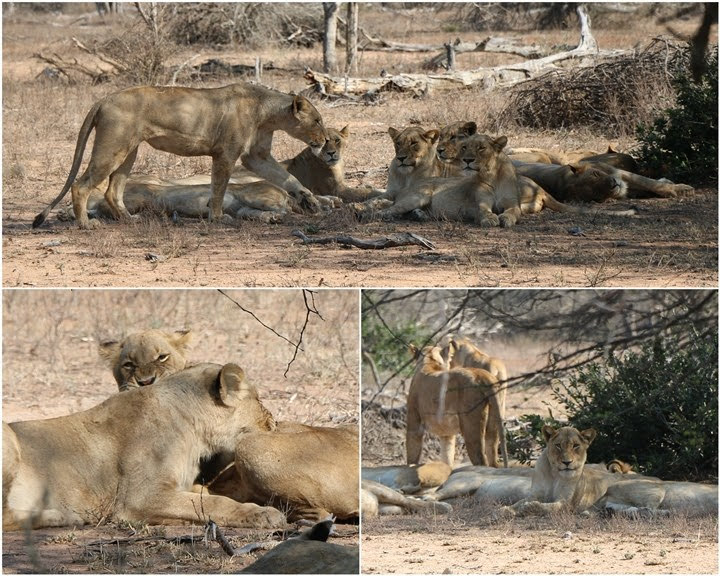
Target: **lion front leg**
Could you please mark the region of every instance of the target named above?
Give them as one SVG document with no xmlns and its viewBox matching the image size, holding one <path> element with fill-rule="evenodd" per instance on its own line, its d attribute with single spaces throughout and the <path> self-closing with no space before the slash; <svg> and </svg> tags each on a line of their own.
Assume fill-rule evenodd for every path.
<svg viewBox="0 0 720 576">
<path fill-rule="evenodd" d="M 513 226 L 519 222 L 520 218 L 521 211 L 519 206 L 514 206 L 507 209 L 499 216 L 499 223 L 501 227 L 508 228 Z"/>
<path fill-rule="evenodd" d="M 220 156 L 218 157 L 213 157 L 211 172 L 211 196 L 208 203 L 209 211 L 209 216 L 211 221 L 219 222 L 223 220 L 223 206 L 225 194 L 230 177 L 231 171 L 235 161 L 231 161 L 225 157 Z"/>
<path fill-rule="evenodd" d="M 302 207 L 314 213 L 319 212 L 321 207 L 319 202 L 312 192 L 308 189 L 271 156 L 269 150 L 255 150 L 250 153 L 241 157 L 242 165 L 259 176 L 284 189 L 295 198 Z"/>
<path fill-rule="evenodd" d="M 124 514 L 128 520 L 142 520 L 150 523 L 169 524 L 179 521 L 206 523 L 209 518 L 221 525 L 239 527 L 270 529 L 283 528 L 286 524 L 286 519 L 283 513 L 272 507 L 265 507 L 250 503 L 240 503 L 228 497 L 204 493 L 186 492 L 177 492 L 161 497 L 150 498 L 150 502 L 145 501 L 133 507 L 128 514 Z"/>
</svg>

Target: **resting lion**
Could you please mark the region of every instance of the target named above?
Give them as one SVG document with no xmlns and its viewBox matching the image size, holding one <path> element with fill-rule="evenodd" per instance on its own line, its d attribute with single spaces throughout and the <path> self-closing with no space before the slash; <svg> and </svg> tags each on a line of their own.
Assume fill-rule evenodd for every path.
<svg viewBox="0 0 720 576">
<path fill-rule="evenodd" d="M 447 480 L 453 470 L 447 463 L 438 461 L 431 461 L 417 466 L 397 465 L 393 466 L 363 467 L 361 471 L 362 479 L 377 482 L 406 494 L 413 494 L 440 486 Z"/>
<path fill-rule="evenodd" d="M 321 116 L 313 105 L 302 96 L 293 96 L 248 83 L 239 83 L 217 88 L 153 87 L 147 86 L 129 88 L 110 95 L 97 102 L 88 113 L 80 130 L 70 173 L 60 194 L 34 220 L 33 227 L 39 226 L 72 186 L 72 199 L 75 216 L 81 230 L 96 227 L 97 221 L 89 221 L 87 213 L 87 201 L 91 191 L 109 177 L 109 182 L 105 197 L 115 218 L 131 218 L 124 203 L 123 192 L 140 144 L 145 141 L 156 149 L 184 156 L 212 156 L 212 195 L 210 199 L 210 216 L 215 220 L 221 220 L 223 200 L 232 169 L 239 157 L 246 168 L 311 205 L 317 207 L 317 202 L 311 193 L 271 157 L 272 133 L 278 128 L 308 144 L 318 153 L 328 137 Z M 90 133 L 94 128 L 95 136 L 91 158 L 83 175 L 75 182 Z"/>
<path fill-rule="evenodd" d="M 275 425 L 271 415 L 259 401 L 256 389 L 245 381 L 243 370 L 236 365 L 201 364 L 166 377 L 154 384 L 112 396 L 99 405 L 84 411 L 52 419 L 10 423 L 3 427 L 3 529 L 92 524 L 105 517 L 121 520 L 171 524 L 181 521 L 203 523 L 208 519 L 199 517 L 200 511 L 221 525 L 245 527 L 273 528 L 285 526 L 285 516 L 275 508 L 237 502 L 229 498 L 191 492 L 191 485 L 199 470 L 199 460 L 218 451 L 230 451 L 236 448 L 243 433 L 272 429 Z"/>
<path fill-rule="evenodd" d="M 323 519 L 331 514 L 342 520 L 357 518 L 359 514 L 358 489 L 358 426 L 348 426 L 335 428 L 310 426 L 294 423 L 278 423 L 277 429 L 271 432 L 260 431 L 243 435 L 235 453 L 235 463 L 218 476 L 209 486 L 210 494 L 223 494 L 238 501 L 272 505 L 286 511 L 290 520 L 305 519 L 316 521 Z"/>
<path fill-rule="evenodd" d="M 621 474 L 608 471 L 604 465 L 586 465 L 587 448 L 596 436 L 594 428 L 581 431 L 568 426 L 557 429 L 547 425 L 542 430 L 546 446 L 536 463 L 532 478 L 531 492 L 528 497 L 503 510 L 506 515 L 545 515 L 559 511 L 582 512 L 591 508 L 618 511 L 631 516 L 671 512 L 717 514 L 718 500 L 717 485 L 707 485 L 684 482 L 666 482 L 633 474 Z"/>
<path fill-rule="evenodd" d="M 152 384 L 163 375 L 172 374 L 185 368 L 186 364 L 185 352 L 187 351 L 192 335 L 189 330 L 177 331 L 173 333 L 153 329 L 132 334 L 120 341 L 106 341 L 101 343 L 99 349 L 100 355 L 111 369 L 118 385 L 119 392 Z"/>
<path fill-rule="evenodd" d="M 424 432 L 430 432 L 440 437 L 440 460 L 452 466 L 455 458 L 455 437 L 459 432 L 463 435 L 469 458 L 473 464 L 488 465 L 486 438 L 489 418 L 494 420 L 494 426 L 503 431 L 498 401 L 495 391 L 497 379 L 487 371 L 477 368 L 451 368 L 441 355 L 442 350 L 438 347 L 427 347 L 421 351 L 411 345 L 410 351 L 417 359 L 416 371 L 411 382 L 407 400 L 407 416 L 406 447 L 408 464 L 418 464 L 420 459 Z M 507 467 L 507 452 L 504 433 L 501 433 L 501 450 L 504 462 Z"/>
<path fill-rule="evenodd" d="M 514 163 L 518 174 L 530 178 L 559 201 L 605 202 L 609 199 L 615 199 L 627 197 L 643 197 L 649 195 L 665 197 L 674 197 L 682 193 L 692 191 L 692 187 L 682 184 L 675 184 L 665 181 L 655 180 L 617 168 L 605 163 L 592 161 L 560 166 L 540 163 Z"/>
<path fill-rule="evenodd" d="M 388 131 L 395 147 L 395 156 L 389 166 L 387 189 L 384 194 L 363 203 L 354 203 L 354 208 L 361 217 L 374 216 L 381 219 L 396 218 L 428 206 L 432 190 L 418 189 L 418 183 L 426 179 L 443 176 L 445 169 L 443 163 L 436 157 L 436 146 L 439 135 L 438 130 L 428 130 L 412 125 L 400 131 L 390 126 Z"/>
<path fill-rule="evenodd" d="M 423 500 L 405 495 L 394 489 L 372 480 L 362 479 L 361 484 L 361 507 L 363 519 L 380 515 L 388 515 L 427 512 L 443 514 L 451 511 L 452 507 L 447 503 Z"/>
</svg>

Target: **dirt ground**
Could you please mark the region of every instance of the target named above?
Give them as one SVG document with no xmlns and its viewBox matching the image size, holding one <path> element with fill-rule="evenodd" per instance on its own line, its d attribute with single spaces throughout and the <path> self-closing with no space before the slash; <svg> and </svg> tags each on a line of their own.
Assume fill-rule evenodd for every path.
<svg viewBox="0 0 720 576">
<path fill-rule="evenodd" d="M 234 225 L 215 225 L 184 219 L 177 224 L 150 214 L 139 223 L 107 223 L 102 230 L 87 232 L 58 221 L 53 214 L 42 228 L 31 230 L 30 221 L 59 192 L 67 176 L 79 127 L 94 101 L 120 87 L 110 82 L 91 87 L 85 79 L 74 85 L 43 79 L 44 64 L 32 55 L 55 52 L 84 62 L 87 57 L 67 38 L 71 36 L 88 45 L 119 33 L 118 23 L 92 15 L 18 14 L 3 21 L 3 285 L 8 287 L 99 286 L 317 286 L 344 287 L 415 286 L 597 286 L 696 287 L 717 285 L 717 189 L 701 188 L 689 196 L 671 200 L 641 200 L 616 203 L 613 208 L 638 207 L 637 218 L 543 213 L 527 217 L 516 228 L 485 230 L 473 225 L 441 222 L 358 223 L 346 208 L 325 215 L 293 216 L 276 226 L 243 221 Z M 419 99 L 388 93 L 375 105 L 320 101 L 316 103 L 328 126 L 349 126 L 352 135 L 345 166 L 349 182 L 384 187 L 393 150 L 387 129 L 417 123 L 429 128 L 464 118 L 486 122 L 499 112 L 507 94 L 471 89 Z M 256 55 L 279 68 L 266 73 L 262 82 L 277 89 L 299 91 L 307 88 L 301 74 L 305 66 L 320 69 L 320 49 L 207 50 L 192 48 L 173 56 L 177 63 L 218 57 L 231 63 L 253 63 Z M 364 24 L 390 40 L 424 42 L 447 41 L 446 24 L 429 24 L 421 12 L 388 15 L 380 9 L 364 9 Z M 334 245 L 306 246 L 291 235 L 294 228 L 316 236 L 347 234 L 373 240 L 397 232 L 412 231 L 434 242 L 438 250 L 428 251 L 415 247 L 368 251 Z M 534 132 L 518 129 L 508 134 L 510 145 L 606 149 L 610 136 L 581 129 Z M 175 178 L 209 171 L 208 158 L 178 158 L 141 146 L 134 171 Z M 667 31 L 651 17 L 631 29 L 616 27 L 597 28 L 596 36 L 601 48 L 627 48 Z M 359 75 L 376 75 L 381 67 L 393 72 L 416 72 L 427 55 L 366 52 L 362 57 Z M 503 31 L 502 35 L 545 46 L 576 45 L 577 29 L 559 31 L 516 33 Z M 459 69 L 511 62 L 513 57 L 495 54 L 459 54 Z M 274 156 L 286 159 L 303 147 L 283 133 L 275 133 Z M 630 135 L 611 139 L 624 151 L 636 144 Z M 201 85 L 219 85 L 244 78 L 214 78 Z M 691 30 L 694 22 L 678 22 L 679 30 Z"/>
<path fill-rule="evenodd" d="M 257 386 L 261 400 L 277 419 L 324 426 L 358 423 L 358 294 L 349 290 L 321 290 L 311 296 L 322 319 L 313 313 L 303 336 L 302 349 L 284 377 L 295 348 L 270 331 L 269 327 L 296 343 L 307 314 L 301 290 L 228 290 L 231 300 L 214 290 L 3 290 L 3 361 L 2 414 L 4 422 L 55 417 L 93 407 L 118 390 L 111 373 L 97 354 L 98 343 L 149 328 L 193 330 L 193 344 L 188 356 L 189 362 L 235 362 L 244 368 L 248 379 Z M 216 542 L 203 543 L 203 525 L 152 527 L 144 524 L 107 523 L 97 526 L 36 530 L 29 534 L 4 532 L 2 570 L 7 573 L 110 572 L 160 573 L 165 572 L 234 572 L 254 561 L 261 552 L 229 558 Z M 271 541 L 270 532 L 220 527 L 235 547 L 258 541 Z M 358 544 L 358 526 L 339 524 L 337 544 Z M 194 538 L 185 544 L 172 541 L 179 536 Z M 238 305 L 255 314 L 259 321 L 240 309 Z"/>
</svg>

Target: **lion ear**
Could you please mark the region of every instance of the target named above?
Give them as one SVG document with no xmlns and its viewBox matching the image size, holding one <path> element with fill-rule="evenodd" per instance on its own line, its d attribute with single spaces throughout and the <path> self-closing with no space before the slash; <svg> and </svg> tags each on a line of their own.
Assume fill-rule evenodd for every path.
<svg viewBox="0 0 720 576">
<path fill-rule="evenodd" d="M 388 130 L 388 132 L 392 140 L 395 141 L 400 132 L 401 131 L 399 131 L 393 127 L 389 127 Z"/>
<path fill-rule="evenodd" d="M 556 433 L 557 431 L 553 426 L 549 425 L 544 425 L 542 428 L 542 433 L 546 443 L 549 443 L 551 439 Z"/>
<path fill-rule="evenodd" d="M 587 168 L 588 166 L 587 164 L 579 163 L 575 163 L 573 164 L 568 164 L 569 167 L 571 171 L 575 174 L 579 175 L 583 173 Z"/>
<path fill-rule="evenodd" d="M 592 441 L 596 438 L 597 434 L 596 430 L 592 428 L 591 428 L 580 431 L 580 434 L 587 443 L 588 445 L 592 443 Z"/>
<path fill-rule="evenodd" d="M 411 343 L 408 347 L 409 352 L 413 358 L 417 358 L 419 351 L 418 347 Z"/>
<path fill-rule="evenodd" d="M 436 143 L 439 138 L 439 131 L 434 129 L 433 129 L 424 133 L 424 138 L 428 140 L 432 143 Z"/>
<path fill-rule="evenodd" d="M 462 128 L 462 132 L 468 136 L 469 136 L 473 135 L 477 133 L 477 124 L 474 122 L 470 121 L 470 122 L 465 123 Z"/>
<path fill-rule="evenodd" d="M 346 138 L 350 135 L 349 126 L 347 125 L 344 127 L 339 131 L 341 135 L 345 138 Z"/>
<path fill-rule="evenodd" d="M 297 116 L 299 114 L 307 111 L 312 108 L 312 104 L 304 97 L 300 95 L 294 95 L 292 107 L 293 109 L 293 114 Z"/>
<path fill-rule="evenodd" d="M 251 399 L 257 399 L 257 393 L 254 387 L 245 381 L 245 374 L 241 367 L 235 364 L 229 363 L 222 367 L 215 383 L 214 394 L 217 399 L 226 406 L 237 407 L 242 400 Z"/>
<path fill-rule="evenodd" d="M 493 141 L 493 146 L 499 151 L 503 150 L 503 149 L 507 144 L 508 140 L 506 136 L 500 136 Z"/>
<path fill-rule="evenodd" d="M 98 350 L 99 354 L 106 364 L 112 368 L 118 362 L 122 347 L 121 341 L 105 341 L 100 344 Z"/>
<path fill-rule="evenodd" d="M 181 330 L 170 333 L 165 333 L 167 338 L 173 346 L 175 348 L 180 351 L 184 352 L 188 350 L 191 341 L 193 336 L 191 330 Z"/>
</svg>

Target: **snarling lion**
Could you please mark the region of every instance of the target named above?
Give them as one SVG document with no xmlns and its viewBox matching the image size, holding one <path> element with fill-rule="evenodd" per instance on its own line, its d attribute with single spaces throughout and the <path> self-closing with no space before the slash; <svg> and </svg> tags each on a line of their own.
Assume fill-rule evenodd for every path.
<svg viewBox="0 0 720 576">
<path fill-rule="evenodd" d="M 185 368 L 186 364 L 185 354 L 188 349 L 192 334 L 189 330 L 177 331 L 173 333 L 153 329 L 132 334 L 120 341 L 106 341 L 101 343 L 99 349 L 100 355 L 111 369 L 118 385 L 119 391 L 123 391 L 152 384 L 165 375 L 177 372 Z"/>
<path fill-rule="evenodd" d="M 718 496 L 717 485 L 708 485 L 685 482 L 667 482 L 634 474 L 611 472 L 603 465 L 586 465 L 587 448 L 597 435 L 594 429 L 579 431 L 575 428 L 568 426 L 556 429 L 547 425 L 541 429 L 547 445 L 536 462 L 532 478 L 531 492 L 528 497 L 503 510 L 504 515 L 545 515 L 559 511 L 582 512 L 591 508 L 619 512 L 633 517 L 676 512 L 699 514 L 718 514 Z"/>
<path fill-rule="evenodd" d="M 272 505 L 285 511 L 291 521 L 302 519 L 318 521 L 331 514 L 342 520 L 359 517 L 358 486 L 358 426 L 348 426 L 335 428 L 310 426 L 294 423 L 278 423 L 277 429 L 270 432 L 255 432 L 244 435 L 237 446 L 234 465 L 225 470 L 209 486 L 210 494 L 221 494 L 243 502 Z"/>
<path fill-rule="evenodd" d="M 448 359 L 442 356 L 442 350 L 439 346 L 426 347 L 422 351 L 411 345 L 410 351 L 417 360 L 416 369 L 408 392 L 407 409 L 406 449 L 408 464 L 418 464 L 421 456 L 424 432 L 430 432 L 440 437 L 440 460 L 452 466 L 455 458 L 455 437 L 459 432 L 463 435 L 469 458 L 473 464 L 488 465 L 486 438 L 489 418 L 494 419 L 494 426 L 502 430 L 503 426 L 495 388 L 498 380 L 487 371 L 477 368 L 450 368 Z M 501 450 L 504 462 L 507 467 L 507 452 L 504 432 L 501 436 Z"/>
<path fill-rule="evenodd" d="M 604 202 L 610 199 L 617 199 L 627 197 L 644 197 L 649 196 L 672 197 L 692 191 L 692 187 L 682 184 L 674 184 L 668 181 L 656 180 L 616 168 L 604 162 L 582 161 L 577 163 L 560 166 L 551 164 L 533 163 L 529 164 L 514 162 L 518 174 L 530 178 L 559 201 Z"/>
<path fill-rule="evenodd" d="M 373 216 L 382 219 L 390 219 L 419 210 L 429 205 L 432 191 L 426 187 L 421 189 L 417 185 L 425 179 L 443 176 L 445 168 L 442 162 L 437 158 L 436 149 L 439 134 L 438 130 L 426 130 L 414 125 L 401 130 L 390 127 L 388 131 L 393 141 L 395 152 L 395 156 L 389 165 L 388 182 L 385 193 L 371 200 L 353 205 L 356 212 L 362 217 Z"/>
<path fill-rule="evenodd" d="M 61 192 L 33 222 L 33 227 L 38 227 L 71 187 L 75 217 L 81 230 L 95 227 L 97 221 L 89 221 L 87 213 L 87 199 L 93 189 L 109 177 L 109 182 L 105 196 L 115 218 L 131 218 L 124 203 L 123 192 L 140 144 L 145 141 L 156 149 L 184 156 L 212 156 L 212 195 L 210 199 L 210 215 L 215 220 L 221 220 L 224 194 L 235 162 L 239 159 L 246 168 L 311 205 L 317 205 L 313 195 L 271 157 L 272 133 L 279 129 L 304 142 L 318 152 L 328 139 L 321 115 L 305 97 L 288 95 L 253 84 L 239 83 L 217 88 L 153 87 L 149 86 L 134 87 L 114 93 L 97 102 L 87 114 L 79 133 L 71 170 Z M 83 175 L 76 181 L 87 141 L 93 128 L 95 136 L 91 158 Z"/>
<path fill-rule="evenodd" d="M 275 425 L 273 418 L 260 402 L 255 387 L 245 381 L 243 370 L 237 365 L 201 364 L 164 378 L 154 384 L 114 395 L 93 408 L 58 418 L 10 423 L 3 428 L 3 529 L 17 529 L 97 523 L 101 518 L 171 524 L 180 521 L 204 523 L 207 519 L 197 516 L 203 513 L 217 522 L 229 526 L 274 528 L 285 526 L 285 516 L 275 508 L 237 502 L 226 497 L 191 492 L 193 480 L 198 475 L 200 459 L 219 451 L 234 451 L 244 433 L 272 429 Z"/>
</svg>

